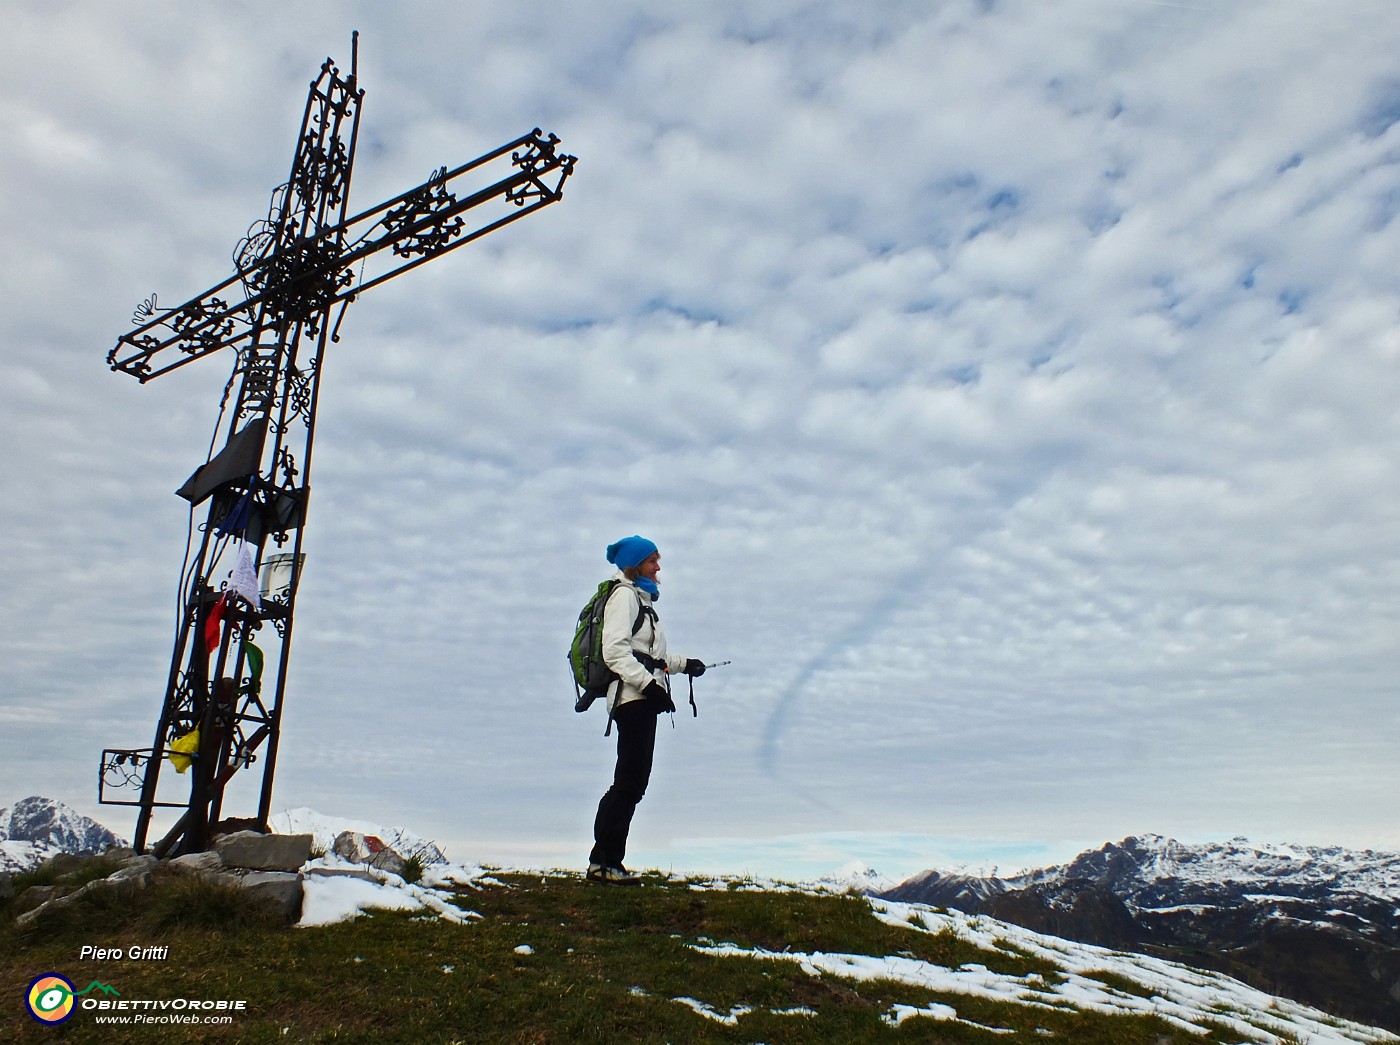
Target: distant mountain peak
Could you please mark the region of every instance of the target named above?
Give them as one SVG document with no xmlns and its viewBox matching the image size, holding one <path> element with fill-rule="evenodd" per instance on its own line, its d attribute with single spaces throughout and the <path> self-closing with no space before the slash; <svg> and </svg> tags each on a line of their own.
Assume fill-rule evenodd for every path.
<svg viewBox="0 0 1400 1045">
<path fill-rule="evenodd" d="M 126 844 L 124 840 L 106 827 L 59 801 L 41 796 L 30 796 L 0 810 L 0 871 L 25 870 L 60 852 L 80 854 L 100 853 L 111 847 Z"/>
<path fill-rule="evenodd" d="M 817 880 L 817 885 L 838 890 L 850 890 L 871 894 L 876 894 L 897 884 L 894 880 L 870 867 L 862 861 L 855 860 L 844 864 Z"/>
</svg>

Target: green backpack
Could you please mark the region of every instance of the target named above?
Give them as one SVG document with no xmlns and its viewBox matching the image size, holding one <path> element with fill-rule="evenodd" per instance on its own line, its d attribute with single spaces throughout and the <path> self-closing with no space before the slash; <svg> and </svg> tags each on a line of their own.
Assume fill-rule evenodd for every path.
<svg viewBox="0 0 1400 1045">
<path fill-rule="evenodd" d="M 606 604 L 616 587 L 623 582 L 615 577 L 602 582 L 580 613 L 568 656 L 576 692 L 575 712 L 587 711 L 593 701 L 604 695 L 608 687 L 618 676 L 605 663 L 602 654 L 603 620 Z M 638 613 L 632 627 L 632 634 L 636 635 L 646 615 L 646 607 L 639 604 Z"/>
</svg>

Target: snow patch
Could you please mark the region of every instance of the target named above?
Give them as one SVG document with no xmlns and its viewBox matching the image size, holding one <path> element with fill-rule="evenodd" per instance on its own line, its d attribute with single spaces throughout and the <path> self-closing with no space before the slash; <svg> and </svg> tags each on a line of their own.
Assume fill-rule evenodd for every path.
<svg viewBox="0 0 1400 1045">
<path fill-rule="evenodd" d="M 730 1026 L 737 1025 L 739 1018 L 748 1013 L 754 1011 L 751 1007 L 743 1006 L 737 1006 L 725 1013 L 717 1010 L 693 998 L 687 997 L 678 997 L 673 1000 L 690 1008 L 697 1013 L 716 1022 Z"/>
</svg>

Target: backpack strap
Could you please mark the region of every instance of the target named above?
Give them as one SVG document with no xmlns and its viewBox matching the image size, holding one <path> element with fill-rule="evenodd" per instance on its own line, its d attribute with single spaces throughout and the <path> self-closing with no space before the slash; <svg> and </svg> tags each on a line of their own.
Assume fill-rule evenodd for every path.
<svg viewBox="0 0 1400 1045">
<path fill-rule="evenodd" d="M 666 661 L 654 657 L 640 651 L 634 650 L 633 657 L 649 670 L 654 671 L 659 669 L 664 670 L 666 667 Z"/>
<path fill-rule="evenodd" d="M 644 620 L 648 617 L 652 618 L 653 624 L 659 621 L 659 617 L 655 610 L 638 596 L 638 611 L 632 627 L 632 635 L 635 636 L 640 629 Z"/>
<path fill-rule="evenodd" d="M 637 612 L 632 625 L 631 634 L 635 636 L 640 629 L 644 620 L 649 616 L 655 621 L 660 619 L 654 609 L 645 603 L 632 585 L 620 579 L 616 579 L 610 582 L 611 586 L 603 600 L 604 610 L 618 588 L 625 586 L 632 589 L 637 600 Z"/>
</svg>

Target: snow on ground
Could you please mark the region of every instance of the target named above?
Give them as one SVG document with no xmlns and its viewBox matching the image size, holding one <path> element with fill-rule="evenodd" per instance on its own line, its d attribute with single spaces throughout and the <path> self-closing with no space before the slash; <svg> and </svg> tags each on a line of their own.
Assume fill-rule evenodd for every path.
<svg viewBox="0 0 1400 1045">
<path fill-rule="evenodd" d="M 909 957 L 824 953 L 776 952 L 721 943 L 692 944 L 695 951 L 712 956 L 790 963 L 808 973 L 862 981 L 896 981 L 936 992 L 946 1000 L 921 1009 L 896 1004 L 884 1018 L 894 1025 L 913 1017 L 963 1022 L 951 1000 L 961 996 L 1048 1010 L 1078 1010 L 1124 1015 L 1154 1015 L 1182 1029 L 1198 1033 L 1205 1020 L 1226 1027 L 1242 1041 L 1270 1045 L 1299 1040 L 1312 1044 L 1400 1042 L 1400 1036 L 1337 1019 L 1309 1007 L 1269 995 L 1223 975 L 1198 971 L 1171 962 L 1048 937 L 982 916 L 968 916 L 956 911 L 940 912 L 926 906 L 870 899 L 875 915 L 889 924 L 934 934 L 950 932 L 988 952 L 1041 958 L 1058 966 L 1062 977 L 1051 980 L 1036 974 L 1021 976 L 996 973 L 977 963 L 953 969 Z M 1135 983 L 1141 992 L 1127 992 L 1109 983 Z M 1004 1028 L 982 1027 L 997 1033 Z"/>
<path fill-rule="evenodd" d="M 420 911 L 449 921 L 464 922 L 481 917 L 458 906 L 451 899 L 463 889 L 478 889 L 495 883 L 483 868 L 450 863 L 435 843 L 405 830 L 387 828 L 371 822 L 327 815 L 301 807 L 272 816 L 269 825 L 275 834 L 311 834 L 314 852 L 322 853 L 303 868 L 303 909 L 299 927 L 312 927 L 348 920 L 372 909 Z M 402 856 L 419 855 L 425 864 L 421 878 L 412 884 L 397 875 L 343 859 L 332 852 L 335 838 L 345 830 L 379 838 Z"/>
<path fill-rule="evenodd" d="M 369 881 L 348 876 L 326 877 L 309 875 L 304 879 L 302 914 L 298 926 L 307 927 L 331 924 L 352 918 L 369 909 L 396 910 L 417 910 L 422 906 L 401 886 Z"/>
<path fill-rule="evenodd" d="M 1400 1043 L 1400 1036 L 1337 1019 L 1309 1007 L 1265 994 L 1227 976 L 1197 970 L 1162 960 L 1048 937 L 987 917 L 869 898 L 874 915 L 887 923 L 933 934 L 951 932 L 988 952 L 1042 958 L 1060 968 L 1061 978 L 996 973 L 977 963 L 953 969 L 901 955 L 777 952 L 703 940 L 690 945 L 695 952 L 716 957 L 791 963 L 811 975 L 858 980 L 891 980 L 934 991 L 945 1000 L 922 1007 L 895 1004 L 883 1018 L 893 1026 L 915 1017 L 969 1024 L 958 1013 L 955 1002 L 959 995 L 1048 1010 L 1082 1010 L 1124 1015 L 1152 1015 L 1197 1034 L 1205 1020 L 1229 1028 L 1242 1044 L 1277 1045 L 1298 1039 L 1313 1045 L 1336 1043 Z M 307 867 L 302 927 L 332 924 L 372 909 L 417 910 L 460 923 L 481 918 L 450 903 L 450 890 L 500 885 L 481 869 L 445 864 L 429 869 L 421 884 L 410 884 L 387 872 L 372 871 L 373 882 L 344 872 L 366 870 L 331 856 L 317 859 Z M 837 891 L 830 882 L 802 884 L 716 879 L 697 882 L 678 878 L 694 889 L 823 893 Z M 743 1007 L 722 1012 L 693 997 L 672 999 L 706 1017 L 731 1025 L 749 1010 Z M 1134 992 L 1112 985 L 1126 982 L 1138 985 Z M 972 1023 L 994 1033 L 1005 1029 Z M 516 953 L 534 953 L 527 944 Z M 807 1010 L 785 1013 L 810 1016 Z"/>
<path fill-rule="evenodd" d="M 923 1007 L 895 1004 L 883 1018 L 893 1026 L 914 1018 L 969 1023 L 957 1014 L 957 997 L 989 999 L 1034 1009 L 1094 1011 L 1122 1015 L 1152 1015 L 1197 1034 L 1206 1022 L 1228 1028 L 1243 1043 L 1274 1045 L 1303 1040 L 1311 1045 L 1400 1043 L 1400 1036 L 1335 1018 L 1304 1005 L 1271 996 L 1221 974 L 1199 971 L 1160 959 L 1061 940 L 989 918 L 867 897 L 875 916 L 886 923 L 931 934 L 952 933 L 990 954 L 1008 954 L 1045 960 L 1061 971 L 1057 977 L 995 973 L 979 963 L 949 968 L 903 955 L 778 952 L 703 939 L 689 945 L 698 953 L 720 958 L 791 963 L 811 975 L 858 980 L 892 980 L 933 991 L 942 999 Z M 327 852 L 306 865 L 302 928 L 331 924 L 373 909 L 410 910 L 464 924 L 482 917 L 451 902 L 461 890 L 502 886 L 485 868 L 442 861 L 428 865 L 418 883 L 408 883 L 398 876 L 346 861 L 328 852 L 336 833 L 353 830 L 410 845 L 431 843 L 375 825 L 297 810 L 274 819 L 274 830 L 315 835 L 317 847 Z M 876 877 L 867 867 L 849 866 L 812 883 L 671 876 L 670 881 L 697 890 L 796 892 L 819 894 L 857 892 Z M 696 998 L 671 999 L 704 1016 L 726 1024 L 736 1023 L 749 1009 L 719 1010 Z M 808 1009 L 793 1009 L 783 1015 L 813 1015 Z M 1006 1029 L 973 1024 L 996 1034 Z M 516 869 L 522 873 L 543 874 L 536 869 Z M 516 949 L 528 957 L 529 944 Z"/>
<path fill-rule="evenodd" d="M 496 883 L 481 869 L 445 863 L 429 866 L 417 882 L 409 883 L 398 875 L 345 860 L 331 854 L 310 860 L 303 868 L 303 908 L 298 927 L 312 927 L 347 920 L 373 909 L 418 911 L 458 923 L 479 919 L 479 914 L 462 908 L 453 902 L 455 894 L 465 889 L 479 889 Z"/>
</svg>

